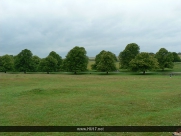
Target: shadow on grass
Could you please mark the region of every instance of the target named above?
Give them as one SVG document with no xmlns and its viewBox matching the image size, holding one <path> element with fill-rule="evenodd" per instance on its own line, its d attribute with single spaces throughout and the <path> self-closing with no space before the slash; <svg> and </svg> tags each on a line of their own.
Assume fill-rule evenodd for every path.
<svg viewBox="0 0 181 136">
<path fill-rule="evenodd" d="M 116 72 L 108 72 L 109 73 L 107 74 L 107 72 L 100 72 L 94 71 L 78 72 L 75 74 L 73 73 L 75 72 L 51 72 L 48 74 L 46 73 L 48 72 L 28 72 L 25 74 L 22 72 L 6 72 L 8 73 L 1 72 L 1 74 L 20 74 L 24 75 L 33 74 L 38 74 L 51 75 L 53 74 L 58 75 L 76 75 L 74 76 L 79 75 L 105 75 L 109 76 L 110 75 L 144 75 L 142 76 L 147 75 L 171 75 L 169 74 L 176 75 L 181 75 L 181 72 L 175 72 L 171 70 L 166 70 L 164 71 L 159 70 L 155 71 L 149 71 L 144 74 L 142 73 L 144 72 L 136 72 L 126 71 L 122 72 L 124 71 Z"/>
</svg>

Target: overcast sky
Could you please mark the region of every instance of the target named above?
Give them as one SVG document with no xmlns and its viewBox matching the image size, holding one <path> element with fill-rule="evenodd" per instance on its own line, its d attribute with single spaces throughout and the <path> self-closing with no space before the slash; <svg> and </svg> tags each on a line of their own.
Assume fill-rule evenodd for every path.
<svg viewBox="0 0 181 136">
<path fill-rule="evenodd" d="M 140 52 L 156 52 L 163 47 L 172 52 L 181 52 L 181 0 L 0 0 L 0 56 L 7 54 L 16 55 L 23 49 L 30 49 L 34 55 L 37 55 L 42 58 L 47 56 L 52 51 L 57 52 L 60 56 L 65 57 L 69 50 L 76 46 L 81 46 L 85 48 L 89 57 L 92 57 L 96 55 L 102 50 L 107 50 L 119 55 L 120 51 L 123 51 L 126 45 L 130 43 L 137 43 L 140 47 Z"/>
</svg>

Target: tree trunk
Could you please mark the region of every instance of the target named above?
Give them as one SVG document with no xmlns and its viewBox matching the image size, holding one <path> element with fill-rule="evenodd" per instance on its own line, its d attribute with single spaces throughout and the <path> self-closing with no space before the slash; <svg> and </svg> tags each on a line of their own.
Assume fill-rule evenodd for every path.
<svg viewBox="0 0 181 136">
<path fill-rule="evenodd" d="M 106 74 L 108 75 L 108 71 Z"/>
<path fill-rule="evenodd" d="M 26 74 L 26 71 L 24 71 L 24 74 Z"/>
<path fill-rule="evenodd" d="M 6 71 L 5 72 L 6 74 Z"/>
<path fill-rule="evenodd" d="M 143 71 L 143 75 L 145 75 L 145 71 Z"/>
<path fill-rule="evenodd" d="M 75 70 L 74 74 L 77 74 Z"/>
<path fill-rule="evenodd" d="M 49 74 L 49 72 L 46 73 Z"/>
</svg>

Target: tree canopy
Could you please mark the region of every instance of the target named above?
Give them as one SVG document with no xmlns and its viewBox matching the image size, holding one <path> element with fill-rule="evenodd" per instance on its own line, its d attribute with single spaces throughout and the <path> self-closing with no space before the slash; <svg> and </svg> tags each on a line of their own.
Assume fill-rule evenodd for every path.
<svg viewBox="0 0 181 136">
<path fill-rule="evenodd" d="M 97 66 L 96 67 L 96 68 L 98 71 L 107 72 L 108 75 L 108 72 L 116 70 L 115 61 L 115 60 L 111 52 L 106 52 L 106 51 L 102 53 L 101 52 L 100 60 Z"/>
<path fill-rule="evenodd" d="M 47 72 L 48 75 L 50 71 L 51 72 L 55 71 L 57 67 L 57 63 L 58 63 L 56 59 L 51 56 L 47 56 L 47 57 L 42 59 L 39 65 L 39 69 L 44 72 Z"/>
<path fill-rule="evenodd" d="M 41 60 L 38 56 L 34 55 L 32 58 L 32 65 L 31 63 L 32 67 L 31 71 L 33 72 L 37 72 L 38 71 L 38 67 Z"/>
<path fill-rule="evenodd" d="M 97 67 L 99 63 L 101 60 L 102 55 L 106 52 L 111 56 L 114 62 L 118 61 L 117 60 L 117 58 L 115 54 L 109 51 L 102 50 L 99 54 L 96 55 L 95 59 L 95 63 L 91 65 L 91 69 L 96 70 L 97 70 Z"/>
<path fill-rule="evenodd" d="M 145 72 L 149 70 L 153 70 L 158 68 L 158 64 L 157 59 L 156 59 L 151 55 L 149 53 L 143 52 L 141 53 L 140 53 L 135 57 L 136 58 L 131 60 L 129 65 L 129 69 L 133 71 L 142 71 L 143 73 L 144 75 L 145 73 Z"/>
<path fill-rule="evenodd" d="M 173 68 L 174 64 L 173 62 L 174 58 L 172 53 L 167 51 L 165 48 L 161 48 L 156 54 L 155 56 L 157 59 L 159 64 L 159 68 L 163 70 L 163 72 L 165 68 Z"/>
<path fill-rule="evenodd" d="M 49 56 L 51 56 L 55 59 L 57 60 L 57 66 L 56 71 L 59 71 L 62 65 L 62 61 L 63 61 L 61 56 L 54 51 L 51 51 L 49 54 Z"/>
<path fill-rule="evenodd" d="M 86 51 L 84 47 L 80 47 L 76 46 L 74 48 L 70 50 L 66 56 L 66 57 L 63 63 L 64 64 L 63 68 L 64 66 L 64 69 L 68 70 L 66 71 L 74 72 L 74 74 L 75 74 L 80 71 L 85 71 L 87 70 L 88 58 L 86 55 L 87 52 Z"/>
<path fill-rule="evenodd" d="M 19 71 L 23 71 L 25 74 L 27 71 L 31 71 L 32 67 L 32 57 L 33 55 L 31 51 L 27 49 L 25 49 L 21 51 L 15 58 L 15 68 Z"/>
<path fill-rule="evenodd" d="M 134 59 L 137 54 L 139 53 L 140 47 L 135 43 L 132 43 L 128 44 L 122 52 L 121 51 L 119 55 L 120 67 L 125 69 L 129 68 L 129 62 L 133 59 Z"/>
<path fill-rule="evenodd" d="M 5 54 L 7 55 L 5 55 L 1 57 L 0 58 L 0 70 L 5 72 L 5 74 L 8 70 L 9 71 L 13 70 L 14 62 L 13 61 L 13 57 L 9 55 Z"/>
<path fill-rule="evenodd" d="M 102 54 L 106 52 L 107 51 L 103 50 L 98 54 L 96 55 L 95 59 L 95 63 L 91 65 L 91 69 L 96 70 L 97 69 L 97 65 L 98 65 L 101 59 Z"/>
<path fill-rule="evenodd" d="M 43 72 L 43 71 L 48 73 L 51 72 L 63 71 L 70 72 L 74 72 L 75 75 L 78 72 L 86 71 L 87 69 L 88 62 L 88 58 L 86 55 L 87 53 L 84 47 L 80 47 L 76 46 L 70 50 L 67 54 L 65 59 L 62 59 L 62 58 L 59 54 L 54 51 L 51 51 L 47 57 L 42 59 L 35 55 L 33 56 L 32 52 L 30 50 L 26 49 L 22 50 L 17 56 L 9 55 L 0 56 L 0 72 L 4 71 L 5 73 L 8 71 L 23 71 L 24 73 L 29 72 L 36 72 L 40 71 Z M 134 71 L 143 71 L 144 74 L 147 70 L 152 70 L 158 67 L 159 68 L 163 70 L 166 68 L 173 68 L 173 67 L 175 63 L 173 62 L 181 62 L 181 59 L 179 55 L 180 53 L 173 52 L 169 52 L 164 48 L 162 48 L 155 54 L 151 52 L 147 53 L 146 52 L 142 53 L 139 53 L 140 47 L 135 43 L 129 43 L 125 48 L 118 56 L 121 68 L 128 69 Z M 102 50 L 99 54 L 96 55 L 95 59 L 95 63 L 91 65 L 91 69 L 99 71 L 108 72 L 116 70 L 115 63 L 117 60 L 118 62 L 116 55 L 113 53 L 109 51 Z"/>
</svg>

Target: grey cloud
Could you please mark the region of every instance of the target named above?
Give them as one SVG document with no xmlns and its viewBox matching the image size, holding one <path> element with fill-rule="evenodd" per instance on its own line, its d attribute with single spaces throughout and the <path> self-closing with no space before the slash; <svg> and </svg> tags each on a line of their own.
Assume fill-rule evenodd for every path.
<svg viewBox="0 0 181 136">
<path fill-rule="evenodd" d="M 87 51 L 89 56 L 94 56 L 102 50 L 108 50 L 113 52 L 117 55 L 124 49 L 127 44 L 134 42 L 140 46 L 141 51 L 154 52 L 158 51 L 162 46 L 171 51 L 179 52 L 181 41 L 180 37 L 181 33 L 181 20 L 179 16 L 181 9 L 179 5 L 181 2 L 177 0 L 173 2 L 170 0 L 151 1 L 151 0 L 144 1 L 140 0 L 136 1 L 129 1 L 123 0 L 119 1 L 103 0 L 94 1 L 82 0 L 78 1 L 70 0 L 58 0 L 52 1 L 48 0 L 42 1 L 44 0 L 37 1 L 33 0 L 29 1 L 28 0 L 22 1 L 2 0 L 0 3 L 0 12 L 4 14 L 0 18 L 0 31 L 1 29 L 0 38 L 0 55 L 9 54 L 15 55 L 25 48 L 29 49 L 36 55 L 42 57 L 46 57 L 52 49 L 64 57 L 70 49 L 76 46 L 83 46 Z"/>
</svg>

